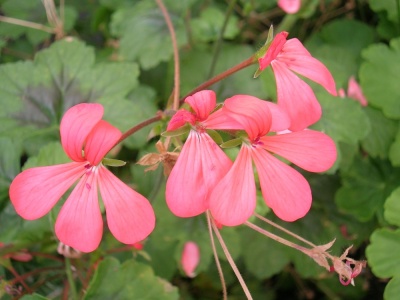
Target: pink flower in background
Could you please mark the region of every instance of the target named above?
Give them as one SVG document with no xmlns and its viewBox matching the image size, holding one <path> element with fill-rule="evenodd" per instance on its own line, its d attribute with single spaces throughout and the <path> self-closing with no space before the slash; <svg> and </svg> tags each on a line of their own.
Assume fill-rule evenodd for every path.
<svg viewBox="0 0 400 300">
<path fill-rule="evenodd" d="M 278 6 L 284 11 L 289 14 L 294 14 L 298 12 L 300 8 L 301 4 L 301 0 L 278 0 Z"/>
<path fill-rule="evenodd" d="M 322 172 L 328 170 L 336 160 L 336 147 L 331 138 L 321 132 L 307 130 L 277 135 L 268 135 L 277 113 L 277 110 L 270 111 L 268 102 L 246 95 L 238 95 L 226 100 L 222 109 L 224 114 L 240 124 L 248 135 L 248 140 L 243 143 L 239 153 L 232 167 L 210 194 L 210 210 L 216 221 L 227 226 L 234 226 L 244 223 L 253 213 L 256 206 L 256 188 L 252 164 L 253 160 L 259 176 L 262 193 L 266 203 L 280 219 L 287 221 L 294 221 L 304 216 L 310 209 L 312 198 L 310 187 L 305 178 L 297 171 L 271 154 L 271 152 L 283 157 L 305 170 L 313 172 Z"/>
<path fill-rule="evenodd" d="M 195 270 L 198 265 L 200 261 L 200 251 L 198 245 L 194 242 L 190 241 L 185 243 L 183 250 L 181 259 L 181 263 L 183 270 L 187 276 L 192 278 L 195 277 Z"/>
<path fill-rule="evenodd" d="M 25 219 L 32 220 L 39 218 L 48 213 L 67 190 L 78 180 L 77 184 L 60 210 L 55 226 L 55 232 L 61 242 L 82 252 L 91 252 L 97 248 L 101 240 L 103 229 L 103 222 L 98 201 L 98 188 L 102 197 L 106 211 L 107 222 L 111 232 L 120 242 L 127 244 L 133 244 L 146 238 L 153 231 L 155 224 L 155 216 L 152 208 L 147 199 L 130 188 L 103 166 L 102 161 L 104 157 L 121 137 L 121 132 L 105 121 L 101 120 L 103 115 L 103 107 L 99 104 L 91 104 L 83 103 L 70 108 L 65 114 L 61 122 L 60 128 L 61 142 L 65 152 L 73 162 L 65 164 L 27 169 L 18 175 L 11 184 L 9 193 L 11 201 L 19 215 Z"/>
<path fill-rule="evenodd" d="M 363 93 L 360 86 L 352 75 L 349 80 L 348 85 L 347 95 L 343 89 L 340 89 L 338 92 L 339 96 L 343 98 L 346 97 L 346 96 L 353 99 L 358 101 L 362 106 L 367 106 L 368 102 Z"/>
<path fill-rule="evenodd" d="M 259 69 L 263 70 L 271 64 L 276 79 L 277 91 L 277 103 L 286 111 L 290 118 L 291 122 L 289 129 L 293 131 L 303 130 L 320 119 L 321 115 L 321 107 L 311 87 L 295 74 L 295 72 L 321 85 L 330 93 L 335 96 L 337 95 L 334 79 L 328 69 L 319 61 L 311 56 L 299 40 L 295 38 L 287 40 L 288 32 L 282 32 L 276 35 L 266 53 L 263 57 L 259 58 Z"/>
<path fill-rule="evenodd" d="M 166 186 L 166 201 L 169 208 L 174 214 L 180 217 L 190 217 L 198 215 L 204 212 L 208 209 L 208 196 L 209 192 L 227 172 L 233 163 L 207 133 L 205 129 L 210 129 L 214 127 L 207 124 L 212 118 L 210 114 L 216 105 L 216 96 L 214 92 L 209 90 L 204 90 L 186 98 L 185 102 L 191 106 L 194 112 L 183 110 L 178 111 L 172 118 L 168 126 L 167 130 L 174 130 L 188 123 L 192 126 L 189 135 L 173 168 L 168 178 Z"/>
</svg>

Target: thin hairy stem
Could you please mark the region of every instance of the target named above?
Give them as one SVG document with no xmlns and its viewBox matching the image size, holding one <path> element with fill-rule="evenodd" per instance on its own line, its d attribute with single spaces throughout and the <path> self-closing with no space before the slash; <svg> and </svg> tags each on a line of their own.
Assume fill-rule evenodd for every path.
<svg viewBox="0 0 400 300">
<path fill-rule="evenodd" d="M 157 4 L 162 12 L 163 15 L 171 36 L 173 50 L 174 56 L 174 89 L 173 94 L 174 92 L 173 101 L 173 109 L 178 111 L 179 105 L 180 82 L 180 75 L 179 56 L 179 52 L 175 31 L 171 20 L 168 12 L 162 0 L 156 0 Z"/>
<path fill-rule="evenodd" d="M 55 33 L 55 29 L 52 28 L 44 25 L 28 21 L 18 19 L 4 16 L 0 16 L 0 21 L 3 22 L 12 24 L 26 27 L 39 30 L 53 34 Z"/>
<path fill-rule="evenodd" d="M 26 283 L 24 280 L 13 267 L 14 266 L 11 266 L 7 269 L 14 275 L 16 283 L 17 282 L 20 282 L 24 287 L 28 293 L 32 293 L 33 292 L 30 288 Z"/>
<path fill-rule="evenodd" d="M 316 247 L 316 245 L 309 241 L 294 233 L 288 230 L 272 221 L 256 213 L 254 215 L 261 220 L 288 234 L 305 243 L 313 247 Z"/>
<path fill-rule="evenodd" d="M 70 287 L 71 294 L 71 298 L 74 300 L 78 299 L 78 296 L 75 284 L 72 273 L 71 265 L 70 260 L 69 258 L 65 257 L 65 269 L 67 277 L 68 282 Z"/>
<path fill-rule="evenodd" d="M 180 104 L 184 103 L 185 98 L 192 95 L 197 92 L 202 90 L 214 84 L 231 75 L 234 73 L 239 71 L 257 62 L 257 60 L 255 56 L 251 56 L 251 57 L 245 60 L 231 68 L 217 75 L 203 83 L 191 91 L 182 98 L 180 100 Z"/>
<path fill-rule="evenodd" d="M 225 19 L 222 27 L 220 31 L 219 36 L 214 46 L 212 63 L 211 64 L 208 76 L 210 79 L 214 73 L 214 72 L 221 48 L 224 34 L 228 24 L 229 19 L 232 13 L 237 0 L 231 0 L 225 15 Z"/>
<path fill-rule="evenodd" d="M 157 114 L 157 115 L 142 122 L 131 128 L 124 133 L 116 144 L 120 143 L 121 142 L 136 132 L 145 127 L 162 119 L 162 115 L 161 114 Z"/>
<path fill-rule="evenodd" d="M 258 226 L 247 221 L 244 224 L 249 227 L 258 232 L 272 239 L 289 247 L 299 250 L 304 253 L 308 253 L 308 249 L 289 241 L 274 234 L 259 227 Z"/>
<path fill-rule="evenodd" d="M 248 289 L 246 284 L 241 275 L 231 255 L 230 254 L 226 245 L 222 238 L 218 229 L 214 222 L 211 222 L 212 227 L 213 229 L 226 256 L 230 265 L 234 272 L 241 285 L 244 292 L 248 300 L 249 299 L 253 299 Z"/>
<path fill-rule="evenodd" d="M 226 300 L 227 300 L 227 293 L 226 284 L 223 273 L 220 263 L 215 245 L 214 237 L 213 236 L 212 227 L 211 223 L 213 222 L 211 218 L 210 214 L 207 210 L 206 214 L 208 227 L 211 244 L 215 261 L 218 271 L 222 287 L 223 295 L 223 299 Z"/>
</svg>

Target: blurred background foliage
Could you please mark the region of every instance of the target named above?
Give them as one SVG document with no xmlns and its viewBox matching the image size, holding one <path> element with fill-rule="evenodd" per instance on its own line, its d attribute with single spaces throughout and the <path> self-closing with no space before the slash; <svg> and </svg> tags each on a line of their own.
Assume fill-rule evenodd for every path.
<svg viewBox="0 0 400 300">
<path fill-rule="evenodd" d="M 356 286 L 341 286 L 336 274 L 328 272 L 303 255 L 244 227 L 223 228 L 221 232 L 255 299 L 397 299 L 400 292 L 400 154 L 400 0 L 303 0 L 299 13 L 288 15 L 278 8 L 275 0 L 164 0 L 174 25 L 180 52 L 181 97 L 212 76 L 233 66 L 254 54 L 265 42 L 270 25 L 274 25 L 276 33 L 285 30 L 302 41 L 310 52 L 330 69 L 339 88 L 346 90 L 351 75 L 359 82 L 369 104 L 365 107 L 349 98 L 333 97 L 311 82 L 323 109 L 323 118 L 312 127 L 333 137 L 339 152 L 338 162 L 325 174 L 304 173 L 313 189 L 313 205 L 309 214 L 297 222 L 288 224 L 278 221 L 267 209 L 259 212 L 317 244 L 324 244 L 336 238 L 331 254 L 339 255 L 350 245 L 354 245 L 349 257 L 368 261 L 367 269 L 355 280 Z M 35 221 L 25 221 L 16 214 L 9 200 L 8 189 L 12 180 L 23 168 L 67 162 L 59 141 L 59 122 L 64 112 L 73 105 L 83 102 L 98 102 L 105 106 L 105 119 L 124 131 L 165 109 L 173 87 L 174 73 L 173 50 L 166 23 L 155 1 L 123 0 L 66 0 L 62 1 L 18 0 L 0 0 L 0 190 L 0 298 L 5 299 L 67 299 L 71 287 L 66 278 L 64 257 L 57 254 L 58 242 L 52 229 L 60 204 L 47 216 Z M 156 152 L 154 146 L 166 125 L 165 120 L 143 129 L 126 140 L 114 155 L 128 162 L 127 166 L 111 170 L 150 200 L 156 212 L 157 226 L 141 250 L 118 243 L 106 229 L 100 249 L 71 261 L 80 299 L 221 299 L 221 286 L 213 257 L 205 218 L 178 219 L 167 210 L 164 197 L 165 178 L 160 166 L 156 171 L 144 173 L 144 167 L 135 164 L 144 154 Z M 254 65 L 210 87 L 216 92 L 219 101 L 236 94 L 247 94 L 275 101 L 276 92 L 273 74 L 269 69 L 257 79 L 253 79 Z M 185 278 L 179 262 L 184 243 L 191 240 L 200 246 L 201 259 L 194 279 Z M 228 285 L 229 299 L 243 299 L 244 295 L 221 249 L 219 255 Z M 40 26 L 9 24 L 8 18 L 32 22 Z M 219 42 L 222 47 L 218 54 L 215 47 Z M 25 260 L 17 257 L 25 253 Z M 225 18 L 228 22 L 222 32 Z"/>
</svg>

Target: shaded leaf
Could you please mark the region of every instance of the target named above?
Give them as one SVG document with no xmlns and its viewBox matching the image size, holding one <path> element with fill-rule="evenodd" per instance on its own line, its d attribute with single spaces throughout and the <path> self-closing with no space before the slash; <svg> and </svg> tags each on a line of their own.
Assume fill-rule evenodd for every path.
<svg viewBox="0 0 400 300">
<path fill-rule="evenodd" d="M 384 214 L 386 220 L 390 223 L 394 225 L 396 225 L 400 227 L 400 187 L 399 187 L 391 193 L 389 197 L 387 199 L 384 206 L 385 209 Z"/>
<path fill-rule="evenodd" d="M 400 275 L 400 230 L 391 230 L 387 228 L 381 228 L 383 229 L 378 229 L 371 235 L 370 244 L 366 249 L 366 253 L 368 260 L 369 265 L 372 269 L 373 273 L 377 276 L 382 278 L 386 278 L 398 275 Z"/>
<path fill-rule="evenodd" d="M 383 44 L 373 44 L 363 51 L 363 57 L 365 60 L 360 69 L 360 83 L 363 91 L 370 105 L 380 108 L 387 117 L 396 119 L 400 119 L 400 107 L 399 103 L 400 99 L 400 91 L 398 88 L 398 80 L 397 82 L 400 66 L 400 38 L 391 40 L 390 46 Z"/>
<path fill-rule="evenodd" d="M 155 276 L 153 270 L 147 265 L 130 260 L 125 261 L 122 265 L 116 258 L 109 257 L 102 260 L 99 264 L 83 299 L 87 300 L 92 299 L 158 299 L 179 299 L 178 289 L 160 278 Z"/>
</svg>

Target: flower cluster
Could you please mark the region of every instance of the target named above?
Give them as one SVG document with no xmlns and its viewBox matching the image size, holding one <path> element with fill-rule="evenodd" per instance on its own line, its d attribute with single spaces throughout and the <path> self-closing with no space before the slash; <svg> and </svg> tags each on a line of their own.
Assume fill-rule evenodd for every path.
<svg viewBox="0 0 400 300">
<path fill-rule="evenodd" d="M 314 58 L 310 54 L 297 39 L 286 40 L 288 33 L 282 32 L 274 38 L 265 54 L 259 58 L 259 70 L 263 70 L 271 65 L 275 74 L 278 93 L 277 104 L 248 95 L 237 95 L 225 100 L 221 108 L 216 109 L 216 96 L 213 91 L 205 90 L 188 97 L 185 102 L 190 106 L 190 110 L 181 109 L 172 118 L 166 131 L 173 131 L 185 126 L 190 125 L 188 138 L 167 181 L 166 200 L 171 211 L 176 215 L 182 217 L 192 217 L 209 210 L 217 223 L 227 226 L 234 226 L 242 224 L 253 214 L 256 206 L 256 182 L 253 170 L 253 163 L 256 169 L 263 197 L 266 203 L 280 219 L 287 221 L 294 221 L 304 216 L 310 209 L 312 200 L 311 189 L 305 178 L 295 169 L 275 156 L 275 154 L 310 172 L 322 172 L 327 170 L 334 164 L 337 155 L 335 145 L 332 139 L 323 133 L 306 128 L 321 118 L 321 108 L 311 88 L 291 71 L 293 71 L 311 79 L 325 87 L 329 93 L 336 95 L 335 83 L 330 73 L 323 64 Z M 223 130 L 234 136 L 230 144 L 241 145 L 239 153 L 233 163 L 208 134 L 214 130 Z"/>
<path fill-rule="evenodd" d="M 103 108 L 101 104 L 83 103 L 70 108 L 65 114 L 60 125 L 61 142 L 64 150 L 72 162 L 65 164 L 27 169 L 18 175 L 11 184 L 9 193 L 12 204 L 19 215 L 28 220 L 38 219 L 48 213 L 58 201 L 77 180 L 78 182 L 63 205 L 57 219 L 55 226 L 55 233 L 62 243 L 83 252 L 90 252 L 96 249 L 100 243 L 103 230 L 103 221 L 98 200 L 99 189 L 106 210 L 108 227 L 113 235 L 121 242 L 127 244 L 133 244 L 146 238 L 153 231 L 155 224 L 155 216 L 152 208 L 147 199 L 126 185 L 106 168 L 102 162 L 104 157 L 121 137 L 121 132 L 116 128 L 102 119 L 103 113 Z"/>
</svg>

